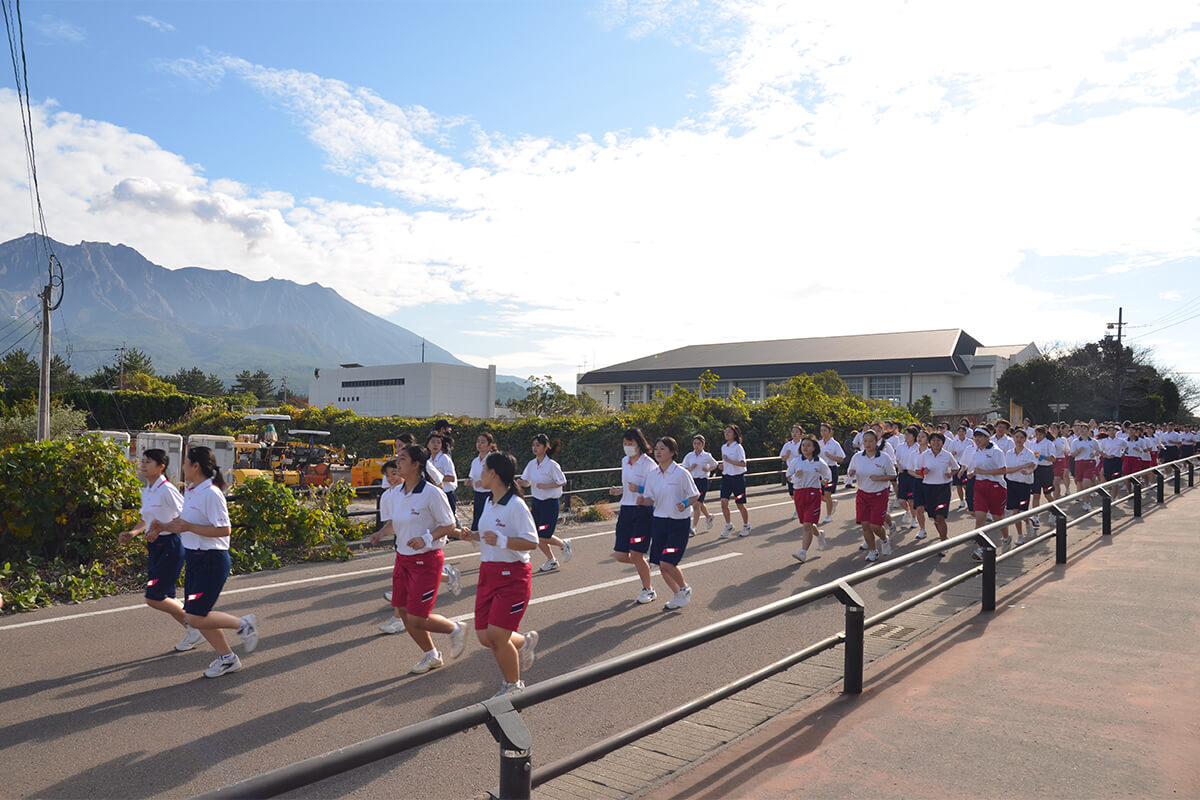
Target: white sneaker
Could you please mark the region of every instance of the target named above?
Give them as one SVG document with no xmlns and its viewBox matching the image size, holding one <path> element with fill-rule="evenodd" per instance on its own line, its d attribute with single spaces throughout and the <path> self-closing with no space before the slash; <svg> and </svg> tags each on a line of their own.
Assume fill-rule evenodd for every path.
<svg viewBox="0 0 1200 800">
<path fill-rule="evenodd" d="M 874 562 L 878 560 L 879 556 L 878 552 L 875 550 L 868 550 L 865 559 L 868 562 Z"/>
<path fill-rule="evenodd" d="M 835 514 L 838 507 L 840 501 L 835 498 L 832 502 L 832 513 L 829 515 L 831 519 L 834 512 Z"/>
<path fill-rule="evenodd" d="M 822 520 L 820 524 L 827 524 L 831 523 L 833 518 L 831 514 L 825 516 Z"/>
<path fill-rule="evenodd" d="M 174 645 L 174 650 L 181 652 L 188 651 L 195 648 L 203 639 L 202 633 L 197 629 L 187 625 L 185 636 L 181 641 Z"/>
<path fill-rule="evenodd" d="M 386 634 L 395 634 L 405 632 L 405 626 L 403 618 L 392 616 L 386 623 L 379 625 L 379 630 Z"/>
<path fill-rule="evenodd" d="M 807 555 L 807 550 L 801 550 L 792 554 L 794 559 L 795 559 L 801 563 L 805 562 Z"/>
<path fill-rule="evenodd" d="M 817 550 L 828 550 L 830 546 L 828 541 L 824 532 L 819 530 L 817 536 Z"/>
<path fill-rule="evenodd" d="M 712 529 L 714 517 L 710 515 L 706 517 L 706 531 L 710 531 Z"/>
<path fill-rule="evenodd" d="M 466 628 L 460 621 L 449 635 L 450 639 L 449 657 L 453 660 L 461 656 L 465 648 Z"/>
<path fill-rule="evenodd" d="M 255 614 L 247 614 L 240 619 L 242 623 L 237 632 L 240 639 L 244 647 L 244 652 L 249 653 L 253 652 L 257 646 L 259 638 L 257 622 L 257 618 Z"/>
<path fill-rule="evenodd" d="M 889 556 L 892 552 L 892 548 L 890 540 L 885 540 L 881 543 L 880 550 L 880 554 L 884 556 Z"/>
<path fill-rule="evenodd" d="M 972 554 L 972 558 L 977 561 L 983 561 L 983 552 L 982 547 L 977 547 Z"/>
<path fill-rule="evenodd" d="M 794 511 L 791 517 L 790 516 L 790 520 L 798 520 L 798 512 Z"/>
<path fill-rule="evenodd" d="M 966 509 L 967 505 L 965 500 L 960 500 L 957 506 L 957 510 L 961 510 Z"/>
<path fill-rule="evenodd" d="M 383 595 L 388 603 L 391 603 L 393 592 L 390 590 L 383 592 Z"/>
<path fill-rule="evenodd" d="M 1033 517 L 1029 519 L 1031 527 L 1036 528 L 1040 527 L 1040 515 L 1038 515 Z"/>
<path fill-rule="evenodd" d="M 655 589 L 651 588 L 649 589 L 642 589 L 636 599 L 637 604 L 646 604 L 653 601 L 656 597 Z"/>
<path fill-rule="evenodd" d="M 1090 512 L 1092 509 L 1090 503 L 1084 502 L 1082 506 L 1083 511 L 1086 512 Z"/>
<path fill-rule="evenodd" d="M 915 540 L 922 540 L 927 537 L 927 533 L 924 529 L 920 529 L 915 536 Z"/>
<path fill-rule="evenodd" d="M 202 675 L 207 678 L 216 678 L 228 673 L 235 672 L 241 669 L 242 665 L 239 658 L 234 653 L 229 656 L 221 656 L 214 660 Z"/>
<path fill-rule="evenodd" d="M 538 572 L 546 573 L 559 569 L 559 562 L 555 558 L 550 558 L 539 567 Z"/>
<path fill-rule="evenodd" d="M 568 563 L 572 557 L 573 553 L 573 546 L 571 540 L 568 539 L 563 541 L 561 557 L 561 563 L 564 565 Z"/>
<path fill-rule="evenodd" d="M 436 649 L 425 654 L 421 660 L 411 668 L 410 674 L 424 674 L 434 669 L 442 667 L 445 663 Z"/>
<path fill-rule="evenodd" d="M 689 532 L 689 537 L 693 537 L 695 536 L 697 532 L 695 527 L 690 527 Z"/>
<path fill-rule="evenodd" d="M 993 515 L 989 512 L 986 517 L 987 522 L 993 522 L 995 521 Z"/>
<path fill-rule="evenodd" d="M 911 513 L 906 512 L 903 517 L 902 524 L 910 528 L 915 526 L 915 521 Z"/>
<path fill-rule="evenodd" d="M 865 542 L 859 544 L 858 549 L 861 551 L 867 551 L 868 549 L 867 544 L 866 546 Z"/>
<path fill-rule="evenodd" d="M 534 662 L 535 658 L 535 652 L 539 638 L 539 634 L 535 631 L 531 631 L 524 634 L 525 642 L 518 652 L 519 660 L 519 668 L 523 672 L 530 668 Z"/>
<path fill-rule="evenodd" d="M 751 535 L 751 526 L 748 524 L 744 524 L 740 531 L 738 532 L 739 537 L 745 537 Z"/>
<path fill-rule="evenodd" d="M 456 596 L 460 595 L 462 589 L 461 574 L 461 570 L 453 566 L 447 566 L 448 585 L 452 593 Z"/>
<path fill-rule="evenodd" d="M 492 697 L 494 698 L 522 691 L 526 687 L 523 681 L 519 680 L 514 683 L 510 683 L 506 681 L 502 680 L 501 689 Z"/>
<path fill-rule="evenodd" d="M 999 549 L 1006 551 L 1012 548 L 1012 540 L 1008 537 L 1002 537 L 1001 544 Z"/>
<path fill-rule="evenodd" d="M 686 585 L 678 591 L 674 593 L 672 599 L 665 604 L 665 609 L 670 610 L 678 609 L 684 607 L 690 602 L 691 590 L 690 586 Z"/>
<path fill-rule="evenodd" d="M 726 538 L 733 532 L 734 528 L 732 523 L 727 523 L 722 531 L 719 535 L 719 538 Z"/>
<path fill-rule="evenodd" d="M 1016 539 L 1016 545 L 1023 545 L 1026 541 L 1023 534 L 1019 534 Z"/>
</svg>

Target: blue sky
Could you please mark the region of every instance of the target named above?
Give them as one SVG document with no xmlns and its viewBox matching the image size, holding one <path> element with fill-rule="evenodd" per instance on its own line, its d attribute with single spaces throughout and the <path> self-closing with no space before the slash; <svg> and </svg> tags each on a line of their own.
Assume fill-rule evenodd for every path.
<svg viewBox="0 0 1200 800">
<path fill-rule="evenodd" d="M 570 2 L 43 2 L 22 7 L 47 224 L 57 239 L 124 242 L 166 267 L 197 265 L 331 286 L 350 300 L 428 337 L 466 359 L 511 374 L 551 374 L 569 387 L 579 366 L 610 364 L 688 343 L 960 326 L 985 343 L 1065 344 L 1097 339 L 1122 305 L 1136 343 L 1151 346 L 1164 366 L 1199 374 L 1200 278 L 1200 117 L 1200 8 L 1192 1 L 1135 8 L 1117 3 L 1013 4 L 1000 16 L 984 5 L 933 2 L 858 4 L 738 0 L 574 0 Z M 32 229 L 23 179 L 19 121 L 12 92 L 0 90 L 0 147 L 4 148 L 0 235 L 9 239 Z"/>
</svg>

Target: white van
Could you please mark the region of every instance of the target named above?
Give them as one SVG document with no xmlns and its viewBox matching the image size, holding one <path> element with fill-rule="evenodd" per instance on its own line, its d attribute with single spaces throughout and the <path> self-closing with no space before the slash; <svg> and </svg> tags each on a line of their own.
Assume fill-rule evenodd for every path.
<svg viewBox="0 0 1200 800">
<path fill-rule="evenodd" d="M 165 472 L 167 479 L 173 484 L 179 486 L 182 482 L 183 436 L 176 434 L 152 431 L 138 433 L 136 441 L 138 458 L 148 449 L 160 449 L 166 452 L 169 458 L 169 463 Z"/>
<path fill-rule="evenodd" d="M 234 436 L 229 436 L 194 434 L 187 438 L 187 449 L 198 446 L 208 447 L 213 450 L 217 465 L 221 470 L 228 486 L 231 482 L 235 459 Z"/>
<path fill-rule="evenodd" d="M 104 430 L 94 430 L 85 432 L 89 435 L 97 436 L 106 441 L 110 441 L 115 443 L 121 447 L 127 459 L 136 463 L 136 458 L 130 449 L 131 438 L 129 433 L 124 431 Z"/>
</svg>

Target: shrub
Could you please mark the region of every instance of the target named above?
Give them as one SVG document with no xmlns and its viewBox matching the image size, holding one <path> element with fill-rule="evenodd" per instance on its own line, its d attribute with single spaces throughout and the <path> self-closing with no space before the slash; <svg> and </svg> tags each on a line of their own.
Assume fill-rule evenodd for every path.
<svg viewBox="0 0 1200 800">
<path fill-rule="evenodd" d="M 599 502 L 592 505 L 587 506 L 578 512 L 577 519 L 582 522 L 608 521 L 614 518 L 610 503 Z"/>
<path fill-rule="evenodd" d="M 345 513 L 353 491 L 345 484 L 335 485 L 319 496 L 316 502 L 309 504 L 302 502 L 290 489 L 267 478 L 258 477 L 249 479 L 230 495 L 231 539 L 231 561 L 235 573 L 282 567 L 281 555 L 309 560 L 324 559 L 348 559 L 351 554 L 346 542 L 347 537 L 359 538 L 362 526 L 352 522 Z"/>
</svg>

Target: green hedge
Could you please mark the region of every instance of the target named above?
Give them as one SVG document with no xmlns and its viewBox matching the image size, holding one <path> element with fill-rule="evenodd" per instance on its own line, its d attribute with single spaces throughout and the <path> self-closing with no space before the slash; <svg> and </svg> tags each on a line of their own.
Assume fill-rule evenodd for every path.
<svg viewBox="0 0 1200 800">
<path fill-rule="evenodd" d="M 142 430 L 149 428 L 161 428 L 177 422 L 200 409 L 210 408 L 227 409 L 230 402 L 223 398 L 209 398 L 184 394 L 170 394 L 164 395 L 133 391 L 74 390 L 54 393 L 54 401 L 74 407 L 88 414 L 88 427 L 93 429 Z M 36 389 L 0 390 L 0 409 L 13 408 L 20 402 L 36 397 Z"/>
</svg>

